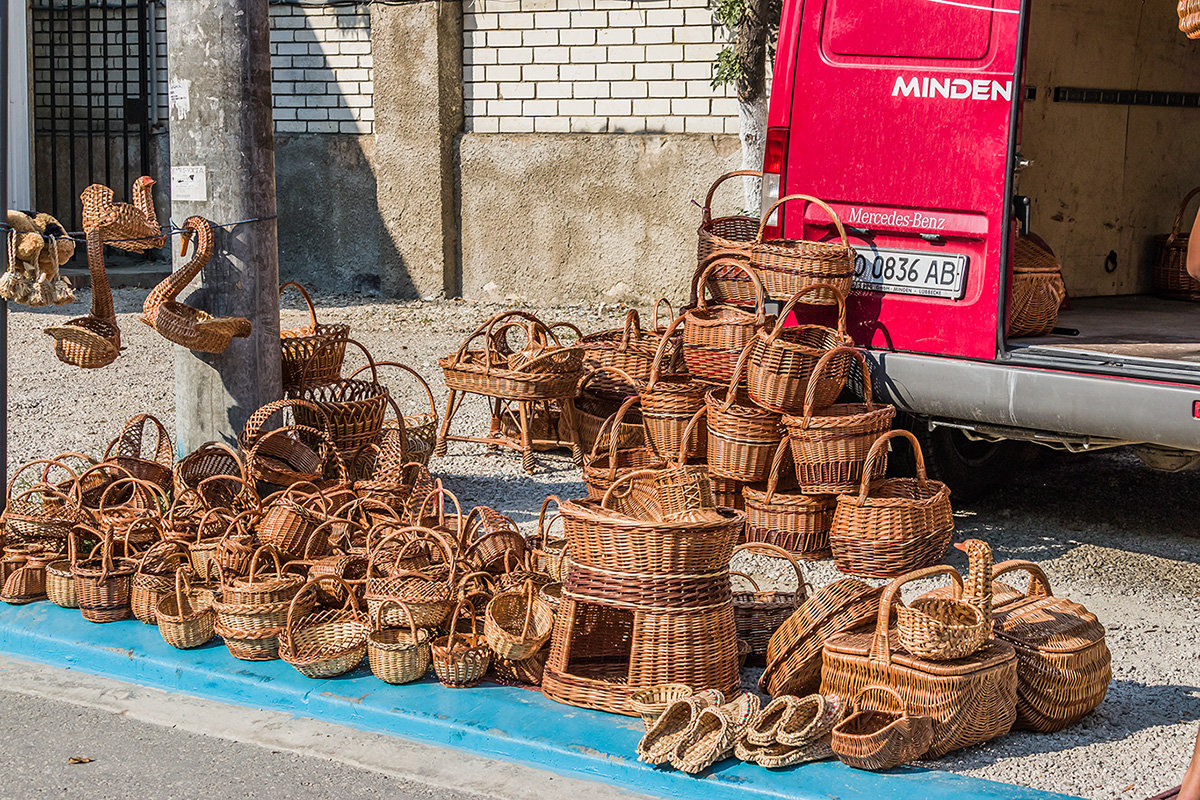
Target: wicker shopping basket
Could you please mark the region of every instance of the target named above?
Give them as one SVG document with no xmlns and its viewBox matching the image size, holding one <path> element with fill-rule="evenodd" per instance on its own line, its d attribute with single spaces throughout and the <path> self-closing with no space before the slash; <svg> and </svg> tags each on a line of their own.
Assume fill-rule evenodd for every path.
<svg viewBox="0 0 1200 800">
<path fill-rule="evenodd" d="M 606 422 L 630 396 L 635 397 L 637 393 L 632 376 L 616 367 L 598 367 L 584 375 L 578 385 L 574 402 L 579 430 L 579 443 L 584 452 L 594 451 L 595 447 L 606 448 L 613 444 L 604 434 Z M 645 449 L 645 430 L 639 409 L 627 409 L 620 424 L 608 432 L 608 437 L 615 433 L 617 449 Z M 630 391 L 617 400 L 609 399 L 602 391 L 592 390 L 606 377 L 606 384 L 628 383 Z"/>
<path fill-rule="evenodd" d="M 173 486 L 173 474 L 172 469 L 175 459 L 175 450 L 165 426 L 154 416 L 147 414 L 138 414 L 128 420 L 123 427 L 121 433 L 106 449 L 102 461 L 121 467 L 132 477 L 144 480 L 156 485 L 166 493 L 170 493 Z M 145 430 L 148 423 L 153 426 L 156 439 L 152 456 L 146 453 L 144 443 Z"/>
<path fill-rule="evenodd" d="M 655 306 L 650 330 L 641 329 L 639 316 L 636 309 L 629 309 L 622 327 L 586 335 L 579 339 L 578 344 L 583 350 L 583 368 L 594 375 L 593 387 L 596 392 L 610 399 L 619 399 L 636 391 L 636 383 L 648 380 L 656 352 L 665 328 L 659 325 L 658 308 L 665 303 L 667 310 L 667 320 L 675 319 L 670 304 L 664 297 Z M 685 370 L 679 340 L 675 340 L 666 358 L 664 367 L 666 374 L 678 374 Z M 612 368 L 618 372 L 603 371 L 603 368 Z"/>
<path fill-rule="evenodd" d="M 822 495 L 837 494 L 856 490 L 865 476 L 872 480 L 882 476 L 886 467 L 886 456 L 872 463 L 872 471 L 864 473 L 868 454 L 876 440 L 890 428 L 896 413 L 895 406 L 874 403 L 870 370 L 863 355 L 854 348 L 842 347 L 827 351 L 813 368 L 813 377 L 809 382 L 802 416 L 784 416 L 783 421 L 791 447 L 800 491 L 807 494 Z M 846 355 L 856 360 L 861 368 L 864 402 L 836 404 L 819 410 L 814 401 L 824 372 Z"/>
<path fill-rule="evenodd" d="M 738 170 L 721 175 L 709 188 L 702 211 L 702 218 L 698 233 L 697 268 L 701 268 L 717 250 L 737 251 L 743 261 L 749 261 L 749 248 L 758 230 L 759 222 L 757 218 L 744 215 L 732 215 L 713 218 L 711 211 L 714 195 L 721 184 L 734 177 L 762 177 L 762 173 L 755 170 Z M 754 288 L 745 271 L 723 267 L 713 273 L 708 280 L 708 289 L 719 302 L 731 305 L 753 305 L 756 300 Z"/>
<path fill-rule="evenodd" d="M 863 477 L 858 494 L 839 494 L 831 528 L 830 541 L 836 566 L 842 573 L 877 578 L 892 578 L 942 561 L 954 532 L 954 523 L 948 489 L 944 483 L 928 478 L 919 443 L 913 433 L 898 428 L 877 438 L 869 451 L 864 469 L 864 476 L 876 474 L 875 464 L 883 457 L 889 442 L 896 438 L 906 439 L 912 446 L 916 462 L 916 478 L 888 478 L 872 481 Z"/>
<path fill-rule="evenodd" d="M 305 288 L 296 282 L 286 282 L 280 286 L 280 296 L 289 287 L 294 287 L 300 292 L 307 306 L 310 317 L 310 324 L 299 328 L 281 330 L 281 359 L 283 388 L 285 392 L 297 391 L 302 384 L 313 387 L 338 380 L 345 354 L 345 344 L 350 334 L 350 326 L 342 323 L 319 323 L 311 297 Z M 314 358 L 319 351 L 320 357 Z"/>
<path fill-rule="evenodd" d="M 360 611 L 356 595 L 351 586 L 341 577 L 321 576 L 309 580 L 294 596 L 289 607 L 284 628 L 279 637 L 279 656 L 303 675 L 312 678 L 328 678 L 346 673 L 358 666 L 366 655 L 367 639 L 370 630 L 366 615 Z M 310 611 L 301 601 L 329 582 L 339 584 L 344 590 L 345 600 L 341 608 L 328 608 Z"/>
<path fill-rule="evenodd" d="M 689 374 L 693 379 L 718 384 L 728 384 L 740 355 L 758 331 L 766 329 L 775 319 L 766 315 L 764 294 L 761 283 L 745 262 L 736 258 L 727 251 L 717 251 L 705 265 L 692 277 L 692 305 L 683 312 L 683 357 Z M 710 306 L 706 297 L 707 278 L 719 268 L 742 270 L 748 274 L 756 293 L 756 302 L 752 311 L 733 305 L 718 304 Z"/>
<path fill-rule="evenodd" d="M 765 480 L 768 476 L 772 458 L 783 436 L 780 415 L 755 405 L 744 393 L 738 391 L 739 377 L 744 370 L 752 343 L 743 350 L 727 388 L 710 390 L 705 396 L 707 429 L 707 462 L 710 473 L 729 480 L 747 483 Z"/>
<path fill-rule="evenodd" d="M 271 402 L 261 407 L 249 417 L 238 438 L 238 445 L 243 457 L 246 469 L 250 476 L 269 484 L 283 486 L 305 481 L 314 482 L 322 478 L 330 447 L 328 439 L 329 424 L 320 408 L 303 400 L 287 399 Z M 301 436 L 295 425 L 267 430 L 266 424 L 275 414 L 290 409 L 294 413 L 301 407 L 306 407 L 306 411 L 319 417 L 321 424 L 315 427 L 326 434 L 323 438 L 318 434 L 315 440 L 307 440 Z"/>
<path fill-rule="evenodd" d="M 911 655 L 933 661 L 948 661 L 967 657 L 975 653 L 987 639 L 991 631 L 990 615 L 964 599 L 962 581 L 954 571 L 951 587 L 953 593 L 948 597 L 920 597 L 907 604 L 899 603 L 896 607 L 896 633 L 899 644 Z"/>
<path fill-rule="evenodd" d="M 971 657 L 947 662 L 934 662 L 908 655 L 894 647 L 890 623 L 902 586 L 911 581 L 956 571 L 943 565 L 912 572 L 893 581 L 883 593 L 874 633 L 848 633 L 829 639 L 823 648 L 820 693 L 852 698 L 869 685 L 885 684 L 898 691 L 909 714 L 930 717 L 933 721 L 932 744 L 926 756 L 934 758 L 955 750 L 995 739 L 1009 732 L 1016 718 L 1017 686 L 1017 658 L 1011 645 L 994 638 Z"/>
<path fill-rule="evenodd" d="M 434 670 L 442 685 L 451 688 L 466 688 L 476 685 L 487 671 L 491 663 L 492 653 L 483 636 L 477 632 L 477 618 L 471 601 L 463 599 L 453 610 L 448 634 L 431 642 L 431 653 Z M 470 633 L 460 633 L 455 623 L 463 611 L 467 611 L 471 626 Z"/>
<path fill-rule="evenodd" d="M 512 661 L 522 661 L 531 657 L 540 650 L 550 637 L 554 621 L 553 609 L 536 595 L 534 580 L 527 579 L 523 587 L 497 593 L 487 604 L 484 616 L 483 636 L 497 658 Z"/>
<path fill-rule="evenodd" d="M 1187 193 L 1182 201 L 1169 234 L 1156 236 L 1153 241 L 1154 255 L 1152 282 L 1155 292 L 1168 298 L 1193 301 L 1200 301 L 1200 283 L 1187 272 L 1187 252 L 1190 240 L 1190 232 L 1184 230 L 1185 213 L 1189 203 L 1200 191 L 1200 187 L 1196 187 Z M 1188 18 L 1200 20 L 1200 6 Z M 1180 0 L 1182 4 L 1193 0 Z"/>
<path fill-rule="evenodd" d="M 590 454 L 585 458 L 582 475 L 590 497 L 599 501 L 608 489 L 622 476 L 631 472 L 665 467 L 667 461 L 658 457 L 645 445 L 621 447 L 621 438 L 612 436 L 611 430 L 623 430 L 629 425 L 625 421 L 629 412 L 641 402 L 638 396 L 627 399 L 610 418 L 604 422 L 592 446 Z M 608 452 L 599 452 L 602 444 L 606 446 Z M 628 499 L 636 501 L 636 497 L 630 495 Z"/>
<path fill-rule="evenodd" d="M 80 526 L 80 530 L 101 539 L 97 547 L 99 554 L 77 562 L 72 568 L 75 584 L 77 601 L 83 618 L 89 622 L 102 623 L 114 622 L 129 617 L 131 610 L 130 605 L 133 576 L 137 569 L 138 561 L 127 557 L 113 558 L 114 541 L 111 535 Z"/>
<path fill-rule="evenodd" d="M 4 541 L 10 544 L 29 543 L 49 547 L 60 552 L 66 547 L 68 538 L 75 525 L 85 521 L 86 516 L 78 501 L 80 492 L 79 479 L 70 468 L 53 459 L 39 459 L 24 464 L 14 472 L 7 485 L 5 508 L 0 518 L 3 524 Z M 69 473 L 70 485 L 62 488 L 38 481 L 22 491 L 17 490 L 18 480 L 27 470 L 45 464 L 46 470 L 58 465 Z"/>
<path fill-rule="evenodd" d="M 372 615 L 372 629 L 367 638 L 367 651 L 370 667 L 375 676 L 389 684 L 398 685 L 412 682 L 424 676 L 430 667 L 430 650 L 429 633 L 426 629 L 418 628 L 406 605 L 394 600 L 385 600 L 379 607 L 379 613 Z M 404 613 L 408 627 L 396 626 L 384 626 L 380 624 L 380 615 L 394 605 Z"/>
<path fill-rule="evenodd" d="M 203 602 L 199 593 L 192 589 L 186 568 L 176 571 L 174 591 L 164 596 L 156 606 L 156 623 L 164 640 L 173 647 L 180 649 L 189 649 L 201 646 L 211 640 L 214 634 L 217 615 L 209 603 Z"/>
<path fill-rule="evenodd" d="M 803 560 L 818 560 L 830 556 L 829 535 L 836 498 L 828 495 L 807 495 L 795 490 L 783 491 L 779 489 L 783 458 L 791 455 L 790 444 L 786 438 L 781 440 L 773 457 L 766 484 L 748 485 L 742 488 L 747 519 L 745 538 L 747 542 L 758 542 L 775 545 L 789 552 L 793 557 Z"/>
<path fill-rule="evenodd" d="M 856 254 L 849 244 L 844 226 L 831 207 L 819 199 L 801 194 L 784 196 L 771 206 L 762 217 L 756 237 L 751 246 L 750 265 L 757 273 L 769 298 L 784 303 L 808 286 L 821 283 L 833 285 L 845 296 L 849 294 L 853 277 Z M 787 203 L 798 200 L 815 204 L 827 213 L 837 231 L 840 242 L 823 242 L 785 239 L 764 240 L 764 232 L 771 217 Z M 836 303 L 836 296 L 830 291 L 818 291 L 808 302 L 820 305 L 830 305 Z"/>
<path fill-rule="evenodd" d="M 690 420 L 704 405 L 704 396 L 708 386 L 687 376 L 665 374 L 662 370 L 667 345 L 674 332 L 683 321 L 683 316 L 674 319 L 660 342 L 648 381 L 638 387 L 642 415 L 648 444 L 653 454 L 664 460 L 674 457 L 680 450 Z M 695 427 L 691 439 L 687 441 L 686 458 L 704 458 L 706 451 L 706 427 Z"/>
<path fill-rule="evenodd" d="M 362 344 L 351 338 L 337 344 L 327 341 L 315 347 L 309 364 L 301 375 L 293 396 L 307 402 L 294 407 L 293 411 L 298 425 L 319 429 L 326 423 L 335 447 L 343 459 L 352 458 L 362 447 L 379 440 L 389 399 L 388 391 L 379 381 L 374 359 Z M 371 370 L 371 380 L 336 377 L 332 380 L 324 380 L 318 385 L 309 385 L 303 377 L 316 371 L 311 365 L 321 358 L 326 350 L 336 346 L 344 350 L 350 343 L 363 352 Z"/>
</svg>

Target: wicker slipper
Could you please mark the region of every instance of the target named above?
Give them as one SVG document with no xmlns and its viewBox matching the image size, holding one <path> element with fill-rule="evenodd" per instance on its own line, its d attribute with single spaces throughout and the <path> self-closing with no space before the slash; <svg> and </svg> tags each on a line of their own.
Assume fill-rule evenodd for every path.
<svg viewBox="0 0 1200 800">
<path fill-rule="evenodd" d="M 701 711 L 706 708 L 724 704 L 724 695 L 716 690 L 705 690 L 673 703 L 662 713 L 654 724 L 646 733 L 637 746 L 638 760 L 655 765 L 667 763 L 671 758 L 681 740 L 689 733 Z"/>
<path fill-rule="evenodd" d="M 670 758 L 672 765 L 684 772 L 692 774 L 698 773 L 733 753 L 736 743 L 743 735 L 755 714 L 760 710 L 760 701 L 757 695 L 747 692 L 729 703 L 703 709 Z"/>
<path fill-rule="evenodd" d="M 843 715 L 843 705 L 840 698 L 813 694 L 800 699 L 792 708 L 791 713 L 787 714 L 776 728 L 774 741 L 782 745 L 803 748 L 823 739 L 827 740 L 833 728 Z"/>
<path fill-rule="evenodd" d="M 819 741 L 805 747 L 792 747 L 787 745 L 773 744 L 762 746 L 754 745 L 742 739 L 735 747 L 735 756 L 743 761 L 774 769 L 788 767 L 832 757 L 833 753 L 826 741 Z"/>
<path fill-rule="evenodd" d="M 773 699 L 754 716 L 745 732 L 744 739 L 747 744 L 754 746 L 765 746 L 776 743 L 776 730 L 784 718 L 794 714 L 794 707 L 801 703 L 800 699 L 792 695 L 782 695 Z"/>
</svg>

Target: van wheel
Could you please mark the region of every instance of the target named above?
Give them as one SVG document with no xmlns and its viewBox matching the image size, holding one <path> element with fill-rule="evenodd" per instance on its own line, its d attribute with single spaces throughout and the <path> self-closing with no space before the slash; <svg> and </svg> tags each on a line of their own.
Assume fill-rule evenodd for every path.
<svg viewBox="0 0 1200 800">
<path fill-rule="evenodd" d="M 925 419 L 912 419 L 910 424 L 903 425 L 914 432 L 922 445 L 928 476 L 944 482 L 950 487 L 953 497 L 968 501 L 980 499 L 1005 486 L 1015 474 L 1024 471 L 1039 454 L 1041 448 L 1030 443 L 1011 441 L 990 442 L 971 440 L 960 430 L 941 426 L 930 429 Z M 902 467 L 907 474 L 915 474 L 915 462 L 909 457 Z"/>
</svg>

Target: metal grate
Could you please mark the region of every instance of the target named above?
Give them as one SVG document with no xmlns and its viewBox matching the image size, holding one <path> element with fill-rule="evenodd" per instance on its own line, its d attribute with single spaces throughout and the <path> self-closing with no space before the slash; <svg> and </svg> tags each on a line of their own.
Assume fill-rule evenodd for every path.
<svg viewBox="0 0 1200 800">
<path fill-rule="evenodd" d="M 150 173 L 152 4 L 151 0 L 53 0 L 33 6 L 34 125 L 37 142 L 37 207 L 51 210 L 72 230 L 79 230 L 78 194 L 90 183 L 103 183 L 122 195 L 137 176 Z"/>
<path fill-rule="evenodd" d="M 1055 102 L 1064 102 L 1094 104 L 1140 106 L 1179 108 L 1200 108 L 1200 93 L 1190 92 L 1110 89 L 1067 87 L 1055 87 L 1053 98 Z"/>
</svg>

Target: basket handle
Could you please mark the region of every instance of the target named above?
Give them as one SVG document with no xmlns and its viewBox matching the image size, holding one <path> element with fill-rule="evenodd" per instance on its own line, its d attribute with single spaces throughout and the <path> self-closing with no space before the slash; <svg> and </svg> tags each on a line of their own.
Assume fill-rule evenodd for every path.
<svg viewBox="0 0 1200 800">
<path fill-rule="evenodd" d="M 615 480 L 605 492 L 601 500 L 601 509 L 609 510 L 609 502 L 618 487 L 627 484 L 631 484 L 633 480 L 641 478 L 654 477 L 658 475 L 660 471 L 649 469 L 643 469 L 630 472 Z"/>
<path fill-rule="evenodd" d="M 247 580 L 252 581 L 257 576 L 258 558 L 261 553 L 266 552 L 272 559 L 275 566 L 277 578 L 282 578 L 283 574 L 283 567 L 278 553 L 275 548 L 268 545 L 260 545 L 252 554 L 247 573 Z"/>
<path fill-rule="evenodd" d="M 597 375 L 603 373 L 611 373 L 619 376 L 635 387 L 638 385 L 638 381 L 627 372 L 617 367 L 604 365 L 606 366 L 600 366 L 588 372 L 581 378 L 576 386 L 576 398 L 581 397 L 585 386 Z"/>
<path fill-rule="evenodd" d="M 47 477 L 51 466 L 58 466 L 70 473 L 72 484 L 77 484 L 79 479 L 78 475 L 66 465 L 55 459 L 45 458 L 47 459 L 37 459 L 26 462 L 16 469 L 8 482 L 6 490 L 6 497 L 10 502 L 14 497 L 13 493 L 18 477 L 29 468 L 41 464 L 47 465 L 41 483 L 48 486 Z"/>
<path fill-rule="evenodd" d="M 537 535 L 543 542 L 547 541 L 547 536 L 549 529 L 546 525 L 547 518 L 546 513 L 550 503 L 554 502 L 556 509 L 561 506 L 561 500 L 557 495 L 551 494 L 546 497 L 541 506 L 539 513 L 537 527 Z M 556 513 L 554 517 L 550 518 L 550 526 L 559 515 Z"/>
<path fill-rule="evenodd" d="M 727 387 L 724 401 L 720 408 L 721 412 L 728 412 L 732 406 L 736 397 L 738 388 L 742 374 L 746 366 L 747 360 L 756 343 L 753 338 L 744 348 L 739 357 L 732 374 L 729 386 Z"/>
<path fill-rule="evenodd" d="M 906 574 L 892 581 L 885 589 L 881 597 L 875 630 L 869 656 L 869 661 L 882 663 L 887 668 L 891 663 L 891 645 L 889 625 L 892 615 L 894 604 L 903 602 L 899 591 L 902 586 L 910 582 L 942 574 L 950 575 L 954 585 L 954 599 L 961 599 L 963 584 L 961 575 L 952 567 L 943 564 L 924 568 Z"/>
<path fill-rule="evenodd" d="M 268 403 L 257 410 L 248 419 L 239 437 L 239 443 L 242 448 L 248 450 L 258 439 L 266 422 L 277 412 L 289 408 L 303 407 L 317 415 L 323 421 L 325 430 L 329 431 L 329 423 L 327 415 L 319 406 L 304 400 L 296 399 L 283 399 Z"/>
<path fill-rule="evenodd" d="M 1173 224 L 1171 233 L 1167 240 L 1168 244 L 1174 243 L 1180 235 L 1186 209 L 1191 200 L 1198 194 L 1200 194 L 1200 185 L 1187 193 L 1180 205 L 1179 210 Z"/>
<path fill-rule="evenodd" d="M 440 479 L 436 479 L 435 490 L 427 494 L 418 507 L 413 519 L 418 521 L 422 519 L 431 499 L 435 497 L 440 498 L 437 505 L 438 527 L 445 525 L 445 498 L 449 497 L 454 506 L 456 518 L 459 522 L 459 528 L 461 532 L 463 517 L 462 510 L 458 498 L 454 494 L 445 488 Z"/>
<path fill-rule="evenodd" d="M 226 526 L 224 531 L 220 537 L 223 540 L 228 540 L 235 534 L 252 537 L 254 534 L 254 524 L 248 524 L 249 530 L 242 530 L 242 520 L 260 516 L 260 511 L 257 509 L 248 509 L 239 513 L 231 518 Z M 202 530 L 203 517 L 200 529 Z"/>
<path fill-rule="evenodd" d="M 775 545 L 764 542 L 748 542 L 734 547 L 733 554 L 742 551 L 762 554 L 774 557 L 786 559 L 792 566 L 797 579 L 797 594 L 807 594 L 809 585 L 804 576 L 801 566 L 791 553 L 784 549 Z"/>
<path fill-rule="evenodd" d="M 703 405 L 692 416 L 685 428 L 681 438 L 680 448 L 676 462 L 676 466 L 682 466 L 687 461 L 687 454 L 688 444 L 701 418 L 706 418 L 708 409 L 708 405 Z"/>
<path fill-rule="evenodd" d="M 700 310 L 707 309 L 706 291 L 707 285 L 706 280 L 716 268 L 722 265 L 738 269 L 749 277 L 756 295 L 756 325 L 760 328 L 767 326 L 765 309 L 766 293 L 760 278 L 755 270 L 751 269 L 742 252 L 725 248 L 711 254 L 693 275 L 691 291 L 692 303 Z"/>
<path fill-rule="evenodd" d="M 438 416 L 435 398 L 429 385 L 421 375 L 416 370 L 409 366 L 400 362 L 392 361 L 377 361 L 373 363 L 376 369 L 382 367 L 388 367 L 402 370 L 407 372 L 417 380 L 425 393 L 434 417 Z M 370 367 L 370 365 L 365 365 L 355 370 L 349 377 L 353 379 L 362 372 Z"/>
<path fill-rule="evenodd" d="M 759 585 L 752 576 L 745 572 L 730 570 L 728 574 L 732 577 L 735 576 L 739 577 L 750 583 L 755 593 L 759 593 L 761 590 Z"/>
<path fill-rule="evenodd" d="M 802 429 L 807 429 L 816 410 L 815 405 L 817 388 L 830 362 L 836 357 L 849 353 L 859 363 L 863 380 L 863 389 L 865 404 L 868 411 L 874 410 L 873 389 L 870 370 L 865 358 L 858 349 L 847 345 L 840 345 L 825 352 L 817 362 L 810 375 L 805 394 L 803 409 Z"/>
<path fill-rule="evenodd" d="M 656 385 L 660 375 L 661 362 L 673 333 L 679 325 L 683 323 L 685 315 L 681 314 L 673 319 L 660 339 L 652 362 L 650 376 L 644 388 L 648 390 L 652 389 Z"/>
<path fill-rule="evenodd" d="M 603 439 L 606 431 L 608 431 L 609 441 L 609 471 L 608 480 L 615 480 L 616 472 L 616 452 L 618 448 L 620 426 L 624 424 L 624 420 L 629 408 L 640 403 L 640 397 L 632 396 L 625 400 L 614 414 L 607 418 L 603 422 L 595 440 L 588 460 L 589 464 L 598 457 L 598 446 Z"/>
<path fill-rule="evenodd" d="M 175 595 L 177 603 L 176 611 L 181 617 L 184 616 L 184 595 L 186 586 L 186 593 L 190 595 L 191 591 L 191 587 L 190 580 L 188 576 L 189 570 L 180 568 L 176 570 L 175 577 Z"/>
<path fill-rule="evenodd" d="M 653 308 L 650 332 L 657 332 L 659 325 L 659 308 L 665 304 L 667 312 L 667 319 L 674 319 L 675 315 L 670 302 L 668 298 L 664 297 L 660 297 L 656 302 Z"/>
<path fill-rule="evenodd" d="M 704 224 L 708 224 L 712 221 L 711 212 L 711 207 L 716 190 L 723 183 L 732 178 L 741 176 L 762 178 L 762 172 L 757 170 L 736 170 L 727 173 L 719 177 L 712 185 L 708 191 L 702 211 L 702 219 Z"/>
<path fill-rule="evenodd" d="M 863 469 L 858 500 L 860 505 L 866 502 L 867 497 L 870 487 L 871 479 L 876 463 L 887 451 L 888 444 L 892 439 L 901 438 L 908 440 L 912 447 L 916 466 L 916 479 L 923 489 L 927 484 L 927 477 L 923 454 L 919 442 L 914 434 L 902 428 L 898 428 L 886 432 L 876 439 L 868 453 Z"/>
<path fill-rule="evenodd" d="M 408 604 L 396 598 L 389 597 L 383 600 L 369 618 L 369 623 L 374 630 L 381 630 L 383 626 L 383 618 L 386 611 L 393 606 L 400 608 L 403 612 L 409 624 L 409 630 L 414 646 L 418 644 L 418 633 L 414 617 Z"/>
<path fill-rule="evenodd" d="M 804 296 L 823 290 L 828 291 L 833 294 L 837 302 L 838 314 L 837 326 L 836 330 L 841 338 L 845 338 L 847 329 L 847 307 L 845 293 L 838 287 L 828 283 L 818 282 L 804 287 L 795 293 L 788 301 L 778 314 L 776 323 L 767 340 L 768 344 L 773 344 L 784 327 L 789 314 Z"/>
<path fill-rule="evenodd" d="M 155 426 L 157 437 L 153 461 L 168 467 L 174 464 L 174 450 L 169 434 L 161 421 L 152 415 L 143 413 L 133 416 L 125 423 L 120 435 L 109 444 L 104 453 L 103 460 L 108 460 L 112 454 L 113 448 L 116 447 L 116 456 L 121 457 L 142 458 L 142 447 L 146 423 L 151 422 Z"/>
<path fill-rule="evenodd" d="M 56 465 L 66 469 L 72 475 L 73 479 L 77 477 L 77 473 L 66 462 L 67 459 L 76 459 L 80 461 L 85 465 L 84 470 L 94 466 L 99 463 L 92 457 L 82 453 L 73 451 L 69 451 L 58 454 L 53 459 L 45 459 L 50 462 L 42 473 L 42 482 L 48 482 L 51 468 Z"/>
<path fill-rule="evenodd" d="M 781 198 L 772 205 L 762 217 L 754 243 L 761 244 L 763 240 L 763 235 L 768 221 L 774 212 L 788 201 L 795 200 L 802 200 L 816 204 L 826 212 L 833 222 L 842 240 L 843 245 L 848 249 L 850 248 L 845 227 L 836 213 L 827 203 L 815 197 L 804 194 L 793 194 Z"/>
<path fill-rule="evenodd" d="M 296 392 L 302 396 L 305 390 L 305 376 L 310 372 L 310 368 L 320 354 L 327 349 L 352 344 L 361 350 L 365 356 L 368 363 L 358 371 L 370 367 L 372 374 L 372 385 L 381 386 L 378 380 L 377 365 L 369 351 L 362 343 L 354 339 L 336 340 L 328 338 L 324 338 L 315 346 L 307 359 L 303 368 L 299 374 L 299 381 Z"/>
<path fill-rule="evenodd" d="M 202 505 L 208 506 L 213 505 L 203 496 L 206 485 L 218 485 L 228 482 L 240 484 L 241 490 L 233 496 L 235 500 L 238 496 L 248 497 L 250 502 L 257 508 L 261 508 L 261 500 L 255 488 L 244 476 L 222 475 L 213 475 L 202 479 L 194 489 L 187 490 L 194 492 Z"/>
<path fill-rule="evenodd" d="M 785 433 L 782 437 L 779 445 L 772 459 L 767 481 L 765 499 L 767 503 L 771 503 L 778 486 L 778 482 L 781 472 L 783 459 L 786 453 L 790 452 L 790 437 Z"/>
<path fill-rule="evenodd" d="M 857 711 L 866 710 L 863 700 L 868 694 L 875 693 L 881 694 L 895 702 L 897 711 L 902 719 L 909 716 L 906 704 L 898 692 L 890 686 L 881 684 L 875 684 L 866 687 L 857 693 L 850 702 L 851 709 Z"/>
<path fill-rule="evenodd" d="M 1049 580 L 1041 567 L 1035 563 L 1027 560 L 1008 560 L 995 565 L 992 574 L 992 581 L 996 580 L 1003 575 L 1014 572 L 1026 572 L 1030 578 L 1029 586 L 1025 593 L 1026 597 L 1048 597 L 1053 596 Z"/>
<path fill-rule="evenodd" d="M 244 483 L 248 479 L 246 474 L 241 455 L 234 449 L 224 442 L 218 441 L 211 441 L 201 445 L 193 454 L 197 453 L 204 450 L 214 450 L 219 451 L 233 458 L 234 462 L 237 466 L 238 470 L 238 475 Z M 226 475 L 211 476 L 212 477 L 234 477 Z"/>
<path fill-rule="evenodd" d="M 624 322 L 622 338 L 618 349 L 623 352 L 627 349 L 631 341 L 634 342 L 640 341 L 642 334 L 640 323 L 640 316 L 635 308 L 630 308 L 627 312 Z"/>
<path fill-rule="evenodd" d="M 294 281 L 288 281 L 281 285 L 279 291 L 279 296 L 282 297 L 284 290 L 289 287 L 293 287 L 299 291 L 307 305 L 309 312 L 312 325 L 314 329 L 318 326 L 318 323 L 314 305 L 308 291 L 300 284 Z"/>
<path fill-rule="evenodd" d="M 465 605 L 470 611 L 469 617 L 471 621 L 471 633 L 473 640 L 477 635 L 477 629 L 476 610 L 474 604 L 464 596 L 458 600 L 452 613 L 450 619 L 446 647 L 448 653 L 452 653 L 454 648 L 453 646 L 457 631 L 457 621 Z"/>
<path fill-rule="evenodd" d="M 299 591 L 293 597 L 289 605 L 284 631 L 289 638 L 294 628 L 295 616 L 298 601 L 307 593 L 315 591 L 322 583 L 335 582 L 341 585 L 345 589 L 346 598 L 342 607 L 345 611 L 359 612 L 358 601 L 354 589 L 345 579 L 335 575 L 324 575 L 309 579 Z"/>
<path fill-rule="evenodd" d="M 130 483 L 135 493 L 139 490 L 143 491 L 148 502 L 148 508 L 157 508 L 159 501 L 164 508 L 169 506 L 169 501 L 166 492 L 159 486 L 142 479 L 130 476 L 118 478 L 110 483 L 102 492 L 97 509 L 97 514 L 102 514 L 109 508 L 107 504 L 110 494 L 114 488 Z"/>
</svg>

